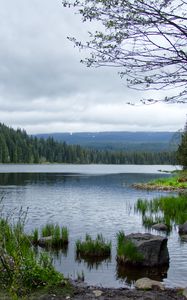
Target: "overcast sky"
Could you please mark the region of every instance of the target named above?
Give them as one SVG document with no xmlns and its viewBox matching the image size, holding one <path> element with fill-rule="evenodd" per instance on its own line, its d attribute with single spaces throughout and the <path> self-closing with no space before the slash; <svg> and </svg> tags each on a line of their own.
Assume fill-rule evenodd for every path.
<svg viewBox="0 0 187 300">
<path fill-rule="evenodd" d="M 84 53 L 75 48 L 72 43 L 67 40 L 67 35 L 86 38 L 87 25 L 80 22 L 79 17 L 74 15 L 71 10 L 63 8 L 60 0 L 0 0 L 1 7 L 0 12 L 0 121 L 15 128 L 20 127 L 25 129 L 29 133 L 55 132 L 100 131 L 176 131 L 184 127 L 186 119 L 186 105 L 168 105 L 160 104 L 148 106 L 130 106 L 125 103 L 136 101 L 142 97 L 141 93 L 131 90 L 126 87 L 125 81 L 121 80 L 117 73 L 117 69 L 105 68 L 90 69 L 79 63 L 80 59 L 84 57 Z"/>
</svg>

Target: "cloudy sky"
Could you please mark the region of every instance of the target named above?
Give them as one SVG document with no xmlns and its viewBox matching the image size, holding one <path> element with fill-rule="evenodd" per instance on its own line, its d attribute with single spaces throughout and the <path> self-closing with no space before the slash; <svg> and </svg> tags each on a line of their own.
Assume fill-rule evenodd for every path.
<svg viewBox="0 0 187 300">
<path fill-rule="evenodd" d="M 139 105 L 130 107 L 127 102 L 134 102 L 143 97 L 141 93 L 128 89 L 117 73 L 117 69 L 105 68 L 90 69 L 79 63 L 80 59 L 84 57 L 84 53 L 75 48 L 72 43 L 67 40 L 67 36 L 74 36 L 85 39 L 87 35 L 87 25 L 80 22 L 79 17 L 74 15 L 71 10 L 63 8 L 60 0 L 0 0 L 0 110 L 0 121 L 15 128 L 19 127 L 26 129 L 28 133 L 54 132 L 99 131 L 176 131 L 184 127 L 186 116 L 186 105 L 168 105 L 160 104 L 148 106 Z"/>
</svg>

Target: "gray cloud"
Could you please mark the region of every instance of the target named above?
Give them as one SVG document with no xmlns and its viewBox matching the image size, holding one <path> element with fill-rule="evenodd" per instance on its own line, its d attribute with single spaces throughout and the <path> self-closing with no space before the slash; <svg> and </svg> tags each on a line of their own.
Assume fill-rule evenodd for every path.
<svg viewBox="0 0 187 300">
<path fill-rule="evenodd" d="M 0 18 L 0 121 L 15 127 L 23 127 L 30 132 L 70 131 L 113 130 L 176 130 L 182 127 L 185 121 L 185 107 L 160 105 L 149 107 L 127 107 L 126 102 L 143 98 L 143 93 L 133 91 L 126 88 L 125 83 L 118 77 L 116 69 L 89 69 L 78 62 L 84 54 L 79 52 L 65 37 L 75 35 L 85 39 L 87 32 L 87 27 L 79 21 L 79 17 L 74 15 L 71 11 L 63 8 L 59 0 L 13 0 L 0 0 L 1 7 Z M 156 92 L 159 94 L 164 92 Z"/>
</svg>

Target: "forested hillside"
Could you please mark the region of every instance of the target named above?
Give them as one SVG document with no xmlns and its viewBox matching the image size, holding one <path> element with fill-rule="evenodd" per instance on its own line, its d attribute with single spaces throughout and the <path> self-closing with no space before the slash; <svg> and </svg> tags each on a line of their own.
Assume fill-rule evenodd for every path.
<svg viewBox="0 0 187 300">
<path fill-rule="evenodd" d="M 78 144 L 83 147 L 94 149 L 103 150 L 110 150 L 119 151 L 121 150 L 129 152 L 130 151 L 142 152 L 146 151 L 155 152 L 173 151 L 177 150 L 181 137 L 181 132 L 77 132 L 73 133 L 61 133 L 39 134 L 35 136 L 46 139 L 50 137 L 53 137 L 55 141 L 59 142 L 64 141 L 68 144 L 73 145 Z"/>
<path fill-rule="evenodd" d="M 0 124 L 0 163 L 42 163 L 46 162 L 55 163 L 93 163 L 116 164 L 175 164 L 176 161 L 175 156 L 175 152 L 135 152 L 117 151 L 86 149 L 78 145 L 67 145 L 66 142 L 57 142 L 51 136 L 46 139 L 30 136 L 23 130 L 19 129 L 15 130 L 4 125 L 5 124 Z"/>
</svg>

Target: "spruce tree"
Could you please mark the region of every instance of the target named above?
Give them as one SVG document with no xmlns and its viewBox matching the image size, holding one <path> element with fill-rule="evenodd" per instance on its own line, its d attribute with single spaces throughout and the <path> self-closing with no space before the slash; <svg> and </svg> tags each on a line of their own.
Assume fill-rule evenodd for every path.
<svg viewBox="0 0 187 300">
<path fill-rule="evenodd" d="M 177 153 L 177 160 L 179 164 L 184 168 L 182 169 L 187 169 L 187 120 L 184 128 L 184 131 L 182 135 L 181 142 L 178 148 Z"/>
</svg>

